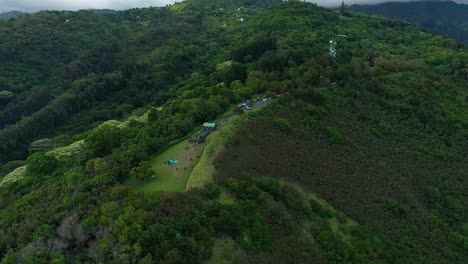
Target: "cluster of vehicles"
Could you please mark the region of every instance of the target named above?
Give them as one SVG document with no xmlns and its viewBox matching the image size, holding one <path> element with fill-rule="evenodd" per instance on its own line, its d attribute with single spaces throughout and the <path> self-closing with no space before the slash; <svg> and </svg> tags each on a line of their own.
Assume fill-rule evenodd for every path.
<svg viewBox="0 0 468 264">
<path fill-rule="evenodd" d="M 247 103 L 244 102 L 240 104 L 239 107 L 243 108 L 243 109 L 248 111 L 251 110 L 249 106 L 248 107 Z"/>
<path fill-rule="evenodd" d="M 260 97 L 255 98 L 257 99 L 252 99 L 253 104 L 250 108 L 247 103 L 248 102 L 243 102 L 239 104 L 239 107 L 243 109 L 245 111 L 249 111 L 254 109 L 258 107 L 271 100 L 272 100 L 272 97 L 271 97 L 260 99 Z"/>
</svg>

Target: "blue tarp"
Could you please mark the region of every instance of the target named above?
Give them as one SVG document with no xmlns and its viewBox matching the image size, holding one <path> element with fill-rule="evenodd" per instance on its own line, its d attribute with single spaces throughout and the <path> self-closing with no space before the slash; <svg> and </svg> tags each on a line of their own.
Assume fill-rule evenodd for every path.
<svg viewBox="0 0 468 264">
<path fill-rule="evenodd" d="M 180 160 L 169 160 L 169 164 L 172 165 L 179 163 L 180 163 Z"/>
</svg>

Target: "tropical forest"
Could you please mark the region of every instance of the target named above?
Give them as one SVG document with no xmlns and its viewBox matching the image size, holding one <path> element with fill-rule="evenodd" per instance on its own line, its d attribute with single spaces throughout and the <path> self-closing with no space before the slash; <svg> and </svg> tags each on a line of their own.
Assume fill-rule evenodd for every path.
<svg viewBox="0 0 468 264">
<path fill-rule="evenodd" d="M 353 12 L 347 8 L 329 9 L 305 1 L 259 0 L 188 0 L 164 6 L 101 12 L 91 10 L 69 11 L 43 11 L 0 20 L 0 264 L 83 263 L 211 263 L 468 263 L 468 49 L 463 42 L 409 22 Z"/>
</svg>

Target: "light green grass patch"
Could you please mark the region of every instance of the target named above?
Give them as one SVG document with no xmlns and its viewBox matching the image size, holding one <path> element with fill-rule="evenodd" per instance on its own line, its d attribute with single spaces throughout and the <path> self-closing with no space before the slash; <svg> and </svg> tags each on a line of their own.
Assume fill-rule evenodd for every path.
<svg viewBox="0 0 468 264">
<path fill-rule="evenodd" d="M 200 158 L 196 156 L 201 156 L 206 143 L 198 144 L 198 147 L 191 144 L 185 139 L 184 139 L 170 147 L 155 157 L 151 160 L 152 166 L 156 173 L 156 179 L 152 181 L 147 181 L 143 182 L 136 179 L 130 179 L 125 182 L 126 185 L 134 186 L 140 190 L 150 192 L 159 191 L 182 192 L 184 191 L 188 180 L 194 168 L 200 159 Z M 173 165 L 166 164 L 170 160 L 180 160 L 180 163 Z M 210 137 L 209 135 L 205 141 L 209 141 Z M 188 146 L 189 150 L 184 149 Z"/>
<path fill-rule="evenodd" d="M 76 155 L 80 153 L 84 144 L 84 140 L 80 140 L 73 143 L 67 146 L 63 147 L 56 148 L 48 152 L 47 153 L 47 154 L 52 155 L 56 158 L 59 159 L 68 158 Z"/>
<path fill-rule="evenodd" d="M 21 179 L 25 176 L 27 166 L 22 166 L 17 168 L 8 174 L 1 180 L 0 184 L 0 188 L 7 184 L 17 181 Z"/>
</svg>

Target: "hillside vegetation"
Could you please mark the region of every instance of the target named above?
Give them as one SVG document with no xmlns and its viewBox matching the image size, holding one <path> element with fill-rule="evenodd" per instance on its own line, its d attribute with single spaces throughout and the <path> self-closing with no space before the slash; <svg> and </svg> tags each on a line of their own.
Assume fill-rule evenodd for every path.
<svg viewBox="0 0 468 264">
<path fill-rule="evenodd" d="M 85 11 L 73 12 L 43 12 L 0 22 L 0 263 L 396 263 L 465 263 L 467 258 L 468 232 L 466 181 L 468 145 L 468 51 L 464 44 L 405 22 L 350 13 L 344 14 L 299 1 L 237 0 L 189 0 L 162 8 L 135 9 L 106 14 Z M 236 108 L 234 118 L 214 134 L 192 175 L 186 192 L 172 192 L 145 184 L 146 176 L 158 175 L 149 162 L 170 147 L 170 143 L 190 136 L 204 122 L 219 119 L 242 101 L 266 97 L 278 98 L 249 114 Z M 337 42 L 336 58 L 329 55 L 329 43 L 334 38 Z"/>
<path fill-rule="evenodd" d="M 8 20 L 9 19 L 16 18 L 24 14 L 23 12 L 17 11 L 12 11 L 8 12 L 2 13 L 0 15 L 0 19 Z"/>
</svg>

